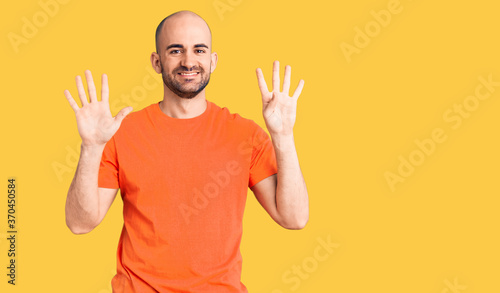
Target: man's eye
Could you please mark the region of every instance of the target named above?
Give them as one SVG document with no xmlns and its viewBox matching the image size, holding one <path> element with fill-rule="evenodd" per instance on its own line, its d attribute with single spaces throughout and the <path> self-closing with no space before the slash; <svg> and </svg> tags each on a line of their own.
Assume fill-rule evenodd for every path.
<svg viewBox="0 0 500 293">
<path fill-rule="evenodd" d="M 200 49 L 195 51 L 198 53 L 205 53 L 205 50 Z"/>
<path fill-rule="evenodd" d="M 172 54 L 176 54 L 180 53 L 180 50 L 173 50 L 169 52 Z"/>
</svg>

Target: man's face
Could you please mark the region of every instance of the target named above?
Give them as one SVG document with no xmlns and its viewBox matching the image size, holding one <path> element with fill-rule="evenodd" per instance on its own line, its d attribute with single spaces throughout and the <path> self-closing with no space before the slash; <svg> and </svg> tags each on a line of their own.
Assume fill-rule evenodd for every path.
<svg viewBox="0 0 500 293">
<path fill-rule="evenodd" d="M 199 65 L 195 65 L 189 68 L 184 65 L 180 65 L 172 69 L 172 71 L 168 71 L 167 68 L 160 59 L 163 81 L 168 88 L 178 96 L 182 98 L 190 99 L 194 97 L 206 87 L 210 79 L 210 74 L 211 66 L 209 65 L 208 71 L 204 69 L 204 67 Z"/>
<path fill-rule="evenodd" d="M 190 99 L 194 97 L 204 89 L 209 82 L 212 69 L 212 55 L 210 51 L 211 41 L 210 33 L 205 23 L 201 20 L 190 15 L 183 15 L 172 18 L 166 21 L 162 31 L 162 40 L 159 55 L 162 75 L 164 83 L 173 93 L 182 98 Z"/>
</svg>

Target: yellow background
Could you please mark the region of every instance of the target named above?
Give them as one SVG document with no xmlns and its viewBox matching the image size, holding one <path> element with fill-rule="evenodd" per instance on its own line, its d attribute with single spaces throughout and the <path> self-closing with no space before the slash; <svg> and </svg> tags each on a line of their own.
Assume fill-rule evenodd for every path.
<svg viewBox="0 0 500 293">
<path fill-rule="evenodd" d="M 243 258 L 243 282 L 252 293 L 319 292 L 437 292 L 453 292 L 451 287 L 459 285 L 459 292 L 500 292 L 499 216 L 500 140 L 500 87 L 476 106 L 455 130 L 442 116 L 475 92 L 480 76 L 500 82 L 498 29 L 500 25 L 498 1 L 445 1 L 401 0 L 399 13 L 391 15 L 390 23 L 376 31 L 373 13 L 395 4 L 388 0 L 330 1 L 209 0 L 205 1 L 88 1 L 74 0 L 58 5 L 58 11 L 23 44 L 14 47 L 7 37 L 13 33 L 22 37 L 23 17 L 32 22 L 35 15 L 43 22 L 43 10 L 37 0 L 4 2 L 1 12 L 1 139 L 0 256 L 0 292 L 71 292 L 108 293 L 116 264 L 116 248 L 121 229 L 121 198 L 117 198 L 103 222 L 88 235 L 73 235 L 65 225 L 64 208 L 66 194 L 75 170 L 80 141 L 73 112 L 64 97 L 63 90 L 68 89 L 76 96 L 74 77 L 89 68 L 96 77 L 108 73 L 114 114 L 129 104 L 137 110 L 161 100 L 162 90 L 159 77 L 144 90 L 143 80 L 148 75 L 149 57 L 154 48 L 154 31 L 160 20 L 168 14 L 183 9 L 193 10 L 205 18 L 213 31 L 213 46 L 220 59 L 207 90 L 207 99 L 255 121 L 265 128 L 261 113 L 261 102 L 254 69 L 262 66 L 269 85 L 273 59 L 292 66 L 292 87 L 302 78 L 306 86 L 299 100 L 295 136 L 299 158 L 310 196 L 310 221 L 303 231 L 287 231 L 273 222 L 250 193 L 244 219 L 244 233 L 241 247 Z M 7 285 L 6 199 L 7 177 L 16 176 L 18 187 L 17 286 Z M 407 159 L 418 148 L 414 141 L 428 139 L 435 128 L 442 129 L 447 138 L 402 182 L 396 184 L 393 192 L 383 175 L 387 172 L 398 173 L 399 155 Z M 358 28 L 364 32 L 367 24 L 372 29 L 369 43 L 347 59 L 341 48 L 342 42 L 354 46 Z M 319 239 L 329 239 L 339 245 L 325 260 L 315 260 Z M 310 272 L 292 282 L 288 281 L 294 266 L 307 267 Z M 232 8 L 221 13 L 213 4 Z"/>
</svg>

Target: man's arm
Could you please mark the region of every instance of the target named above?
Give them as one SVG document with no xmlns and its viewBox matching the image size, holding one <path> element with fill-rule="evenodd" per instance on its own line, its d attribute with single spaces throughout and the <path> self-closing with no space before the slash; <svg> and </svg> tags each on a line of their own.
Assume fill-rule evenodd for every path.
<svg viewBox="0 0 500 293">
<path fill-rule="evenodd" d="M 271 137 L 276 156 L 278 173 L 260 181 L 251 188 L 259 202 L 274 220 L 283 227 L 289 229 L 302 229 L 309 220 L 309 203 L 306 185 L 300 167 L 293 137 L 293 126 L 295 122 L 297 101 L 305 82 L 301 80 L 293 95 L 289 97 L 291 67 L 286 65 L 282 92 L 280 93 L 279 62 L 275 60 L 273 68 L 273 91 L 269 92 L 261 70 L 257 68 L 257 75 L 259 86 L 262 96 L 264 120 Z"/>
<path fill-rule="evenodd" d="M 81 150 L 80 157 L 75 175 L 68 191 L 65 209 L 66 219 L 66 223 L 69 229 L 75 234 L 82 234 L 87 233 L 94 229 L 103 219 L 110 207 L 116 196 L 118 189 L 102 188 L 98 188 L 98 175 L 100 162 L 104 146 L 100 146 L 90 147 L 82 145 Z"/>
<path fill-rule="evenodd" d="M 65 209 L 66 223 L 70 230 L 76 234 L 88 233 L 92 230 L 101 222 L 115 198 L 118 189 L 98 188 L 98 182 L 99 166 L 105 145 L 117 131 L 126 115 L 132 111 L 131 107 L 124 108 L 113 119 L 109 107 L 109 93 L 107 76 L 103 74 L 102 79 L 101 102 L 97 98 L 96 89 L 90 71 L 86 70 L 85 74 L 88 86 L 89 102 L 86 96 L 81 77 L 76 77 L 77 90 L 82 104 L 80 109 L 67 89 L 64 93 L 75 114 L 79 133 L 82 139 L 81 152 L 79 161 L 75 175 L 68 191 Z"/>
</svg>

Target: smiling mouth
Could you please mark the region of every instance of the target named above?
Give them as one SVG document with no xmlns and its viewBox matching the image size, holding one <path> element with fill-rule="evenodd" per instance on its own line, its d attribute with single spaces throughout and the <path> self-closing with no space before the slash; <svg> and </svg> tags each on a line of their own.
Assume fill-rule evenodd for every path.
<svg viewBox="0 0 500 293">
<path fill-rule="evenodd" d="M 199 72 L 185 73 L 187 72 L 180 72 L 182 73 L 178 73 L 179 75 L 188 77 L 195 76 L 199 74 Z"/>
</svg>

